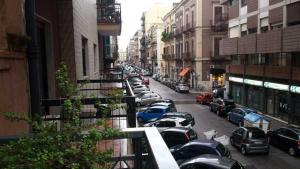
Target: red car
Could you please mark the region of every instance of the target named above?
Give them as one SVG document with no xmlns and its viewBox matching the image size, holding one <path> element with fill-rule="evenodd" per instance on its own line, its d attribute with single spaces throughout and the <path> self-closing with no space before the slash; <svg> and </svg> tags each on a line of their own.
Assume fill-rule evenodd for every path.
<svg viewBox="0 0 300 169">
<path fill-rule="evenodd" d="M 143 79 L 143 84 L 148 85 L 149 85 L 149 79 Z"/>
<path fill-rule="evenodd" d="M 203 92 L 199 94 L 196 98 L 197 103 L 203 104 L 207 104 L 213 101 L 213 97 L 211 93 L 207 92 Z"/>
</svg>

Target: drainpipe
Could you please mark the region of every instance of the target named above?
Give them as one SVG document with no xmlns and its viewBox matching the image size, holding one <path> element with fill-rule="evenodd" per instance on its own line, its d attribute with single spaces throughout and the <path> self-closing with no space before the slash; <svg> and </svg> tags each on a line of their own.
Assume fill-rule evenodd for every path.
<svg viewBox="0 0 300 169">
<path fill-rule="evenodd" d="M 37 43 L 37 34 L 35 18 L 35 0 L 27 0 L 25 1 L 26 25 L 26 29 L 27 35 L 31 37 L 31 40 L 28 46 L 27 51 L 28 62 L 29 76 L 30 89 L 31 109 L 31 114 L 32 116 L 37 115 L 39 115 L 41 111 L 40 104 L 41 92 L 40 94 L 39 81 L 40 81 L 39 76 L 39 63 L 38 52 L 39 54 Z"/>
</svg>

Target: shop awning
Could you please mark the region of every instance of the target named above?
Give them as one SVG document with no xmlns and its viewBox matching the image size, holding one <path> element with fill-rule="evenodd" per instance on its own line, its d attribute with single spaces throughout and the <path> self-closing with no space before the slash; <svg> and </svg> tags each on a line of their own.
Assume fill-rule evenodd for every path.
<svg viewBox="0 0 300 169">
<path fill-rule="evenodd" d="M 219 68 L 210 68 L 210 71 L 209 69 L 210 74 L 215 74 L 215 75 L 219 74 L 223 74 L 226 73 L 225 69 Z"/>
<path fill-rule="evenodd" d="M 189 72 L 190 68 L 184 68 L 179 74 L 179 76 L 184 76 Z"/>
</svg>

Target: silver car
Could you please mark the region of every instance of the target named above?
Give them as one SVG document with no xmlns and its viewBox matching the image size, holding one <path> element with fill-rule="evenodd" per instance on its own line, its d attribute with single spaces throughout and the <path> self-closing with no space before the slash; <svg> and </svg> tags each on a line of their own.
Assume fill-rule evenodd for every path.
<svg viewBox="0 0 300 169">
<path fill-rule="evenodd" d="M 151 90 L 147 87 L 140 87 L 142 88 L 137 88 L 133 89 L 134 94 L 138 94 L 142 92 L 143 91 L 149 91 Z"/>
<path fill-rule="evenodd" d="M 189 93 L 189 86 L 188 85 L 183 83 L 180 83 L 176 85 L 175 91 L 178 92 L 184 92 Z"/>
<path fill-rule="evenodd" d="M 136 101 L 136 105 L 139 107 L 140 106 L 149 104 L 153 102 L 154 101 L 161 100 L 162 98 L 159 94 L 155 93 L 146 93 L 148 94 L 144 94 L 142 97 L 138 98 L 137 96 Z"/>
</svg>

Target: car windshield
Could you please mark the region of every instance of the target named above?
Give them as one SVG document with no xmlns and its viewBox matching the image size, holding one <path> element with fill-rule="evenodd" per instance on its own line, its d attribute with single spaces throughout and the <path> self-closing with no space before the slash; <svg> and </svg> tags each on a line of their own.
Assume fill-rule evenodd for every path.
<svg viewBox="0 0 300 169">
<path fill-rule="evenodd" d="M 262 139 L 266 137 L 266 136 L 264 132 L 264 131 L 259 130 L 255 130 L 253 131 L 249 131 L 248 134 L 249 139 Z"/>
<path fill-rule="evenodd" d="M 223 156 L 226 152 L 226 149 L 225 148 L 222 144 L 218 144 L 216 148 Z"/>
<path fill-rule="evenodd" d="M 248 109 L 244 110 L 248 113 L 258 113 L 254 110 Z"/>
</svg>

